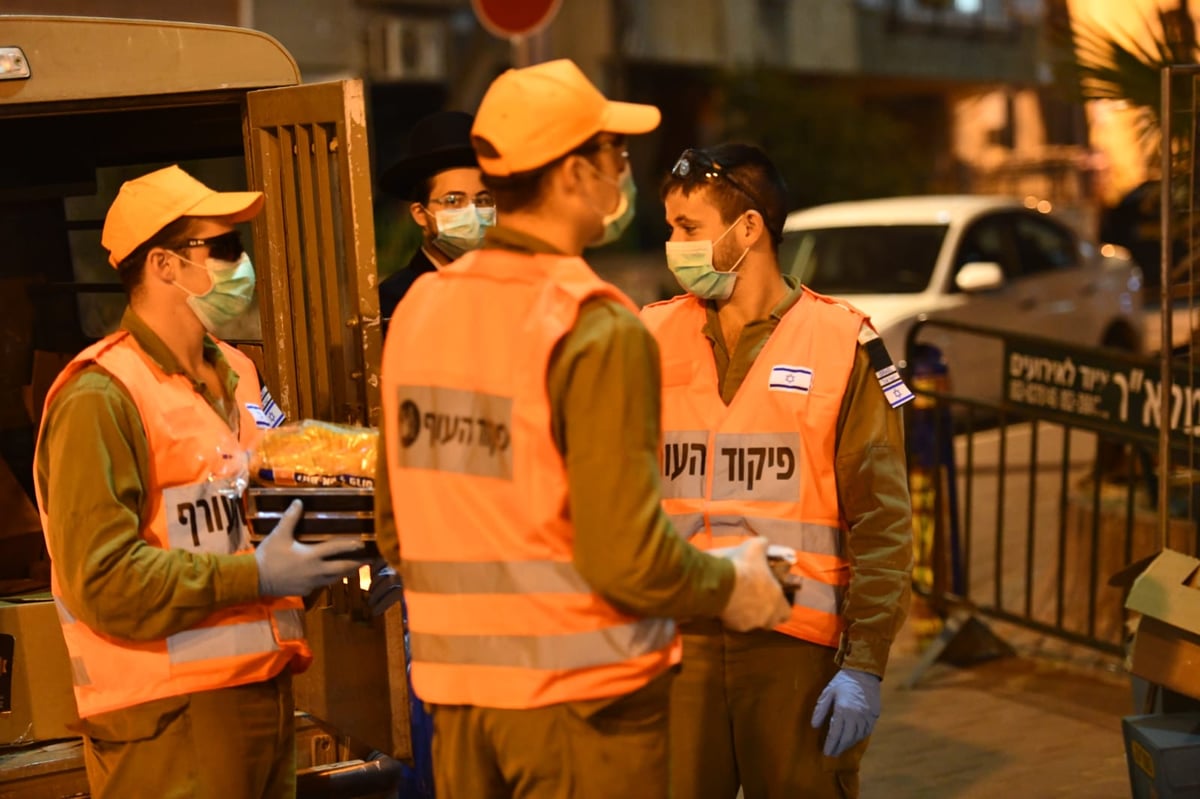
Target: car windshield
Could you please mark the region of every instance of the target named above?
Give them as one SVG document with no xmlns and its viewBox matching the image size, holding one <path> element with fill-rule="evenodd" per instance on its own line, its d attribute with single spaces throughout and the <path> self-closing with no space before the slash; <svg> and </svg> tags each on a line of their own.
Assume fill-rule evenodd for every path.
<svg viewBox="0 0 1200 799">
<path fill-rule="evenodd" d="M 782 271 L 796 276 L 802 283 L 819 292 L 836 295 L 867 294 L 918 293 L 927 289 L 947 229 L 946 225 L 865 225 L 861 226 L 803 230 L 786 233 L 780 251 L 780 263 Z"/>
</svg>

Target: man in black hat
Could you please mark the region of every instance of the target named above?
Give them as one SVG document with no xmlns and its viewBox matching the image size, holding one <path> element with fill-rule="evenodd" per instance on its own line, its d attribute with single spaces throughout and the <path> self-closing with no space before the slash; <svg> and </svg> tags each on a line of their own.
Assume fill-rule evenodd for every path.
<svg viewBox="0 0 1200 799">
<path fill-rule="evenodd" d="M 484 228 L 495 224 L 495 208 L 491 193 L 485 188 L 470 140 L 473 116 L 462 111 L 442 111 L 424 117 L 415 124 L 409 136 L 407 154 L 381 174 L 380 185 L 388 194 L 412 201 L 408 209 L 413 220 L 423 231 L 423 243 L 408 265 L 381 282 L 379 287 L 381 314 L 385 325 L 401 299 L 417 278 L 451 262 L 466 252 L 481 246 Z"/>
</svg>

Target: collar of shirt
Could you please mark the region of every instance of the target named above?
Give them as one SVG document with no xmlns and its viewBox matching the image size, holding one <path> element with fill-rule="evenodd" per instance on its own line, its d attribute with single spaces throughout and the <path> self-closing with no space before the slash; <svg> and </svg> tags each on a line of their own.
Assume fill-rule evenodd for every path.
<svg viewBox="0 0 1200 799">
<path fill-rule="evenodd" d="M 486 228 L 484 238 L 484 247 L 509 250 L 531 254 L 554 254 L 559 255 L 564 254 L 548 242 L 530 234 L 499 225 Z"/>
<path fill-rule="evenodd" d="M 134 312 L 132 308 L 126 307 L 120 323 L 120 328 L 128 331 L 142 350 L 167 375 L 184 374 L 199 388 L 200 384 L 196 380 L 194 376 L 188 375 L 175 355 L 151 327 Z M 225 388 L 228 397 L 232 398 L 239 379 L 237 373 L 228 363 L 216 342 L 210 335 L 205 334 L 203 346 L 203 356 L 206 361 L 212 364 Z"/>
<path fill-rule="evenodd" d="M 794 275 L 782 275 L 789 290 L 776 306 L 772 309 L 767 317 L 763 319 L 757 319 L 747 323 L 746 327 L 757 326 L 766 323 L 773 330 L 780 320 L 799 300 L 803 293 L 803 286 Z M 703 333 L 714 345 L 724 350 L 725 345 L 715 301 L 707 300 L 703 303 L 706 311 L 706 322 L 703 328 Z"/>
</svg>

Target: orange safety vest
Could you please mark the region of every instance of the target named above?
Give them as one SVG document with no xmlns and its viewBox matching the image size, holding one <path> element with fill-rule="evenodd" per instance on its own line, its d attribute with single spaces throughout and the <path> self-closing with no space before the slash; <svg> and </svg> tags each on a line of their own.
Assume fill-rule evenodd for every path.
<svg viewBox="0 0 1200 799">
<path fill-rule="evenodd" d="M 254 364 L 238 350 L 220 342 L 221 351 L 240 377 L 235 397 L 240 409 L 238 435 L 195 391 L 189 378 L 182 374 L 168 375 L 142 351 L 128 331 L 118 332 L 82 351 L 59 375 L 45 398 L 44 421 L 56 395 L 71 377 L 91 363 L 99 364 L 127 389 L 139 411 L 151 458 L 141 517 L 140 535 L 150 546 L 200 553 L 252 552 L 240 500 L 229 479 L 211 479 L 227 473 L 229 468 L 258 438 L 258 425 L 270 426 L 262 414 L 259 384 Z M 311 652 L 304 638 L 303 604 L 299 597 L 261 599 L 217 610 L 199 624 L 159 640 L 142 642 L 120 639 L 95 630 L 73 616 L 62 599 L 52 550 L 52 586 L 73 671 L 74 692 L 81 718 L 171 696 L 240 685 L 270 679 L 292 663 L 300 671 L 311 662 Z M 42 529 L 50 529 L 45 507 L 41 507 Z"/>
<path fill-rule="evenodd" d="M 679 533 L 703 550 L 735 546 L 754 534 L 795 550 L 798 558 L 790 571 L 802 580 L 795 594 L 791 618 L 776 630 L 823 645 L 838 646 L 844 625 L 840 612 L 850 570 L 845 551 L 847 528 L 839 507 L 835 470 L 836 425 L 865 317 L 854 309 L 805 289 L 799 301 L 787 312 L 761 350 L 732 402 L 726 407 L 720 395 L 711 344 L 702 331 L 707 319 L 703 303 L 687 294 L 645 307 L 641 316 L 658 341 L 662 355 L 664 438 L 662 461 L 663 505 Z"/>
<path fill-rule="evenodd" d="M 621 695 L 637 689 L 670 666 L 676 637 L 672 620 L 634 617 L 618 611 L 588 585 L 573 565 L 574 528 L 569 511 L 567 470 L 552 437 L 547 374 L 552 351 L 574 326 L 581 304 L 592 297 L 608 297 L 634 309 L 629 299 L 597 277 L 580 258 L 487 249 L 470 253 L 449 267 L 418 279 L 392 318 L 384 352 L 382 394 L 391 495 L 396 517 L 409 618 L 414 692 L 425 702 L 516 709 Z"/>
</svg>

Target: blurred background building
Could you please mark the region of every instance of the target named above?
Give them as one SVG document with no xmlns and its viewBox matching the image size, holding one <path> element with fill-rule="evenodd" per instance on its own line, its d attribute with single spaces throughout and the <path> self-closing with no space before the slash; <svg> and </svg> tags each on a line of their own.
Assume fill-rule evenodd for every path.
<svg viewBox="0 0 1200 799">
<path fill-rule="evenodd" d="M 795 208 L 833 200 L 913 193 L 952 192 L 1013 194 L 1056 209 L 1089 234 L 1097 230 L 1102 211 L 1146 178 L 1146 164 L 1118 103 L 1084 105 L 1072 77 L 1071 19 L 1137 32 L 1160 4 L 1175 5 L 1180 0 L 563 0 L 553 23 L 520 51 L 537 60 L 565 56 L 575 59 L 600 87 L 614 97 L 654 103 L 665 112 L 662 128 L 631 147 L 640 192 L 638 225 L 622 244 L 628 249 L 656 248 L 665 234 L 655 187 L 682 149 L 736 137 L 764 145 L 785 171 Z M 306 81 L 360 76 L 368 83 L 375 171 L 396 157 L 412 122 L 439 107 L 473 110 L 490 80 L 513 62 L 515 48 L 481 28 L 468 0 L 81 0 L 0 0 L 0 12 L 162 18 L 255 27 L 276 37 L 293 53 Z M 390 249 L 407 247 L 402 225 L 390 230 L 386 198 L 381 198 L 380 271 L 389 271 Z"/>
</svg>

